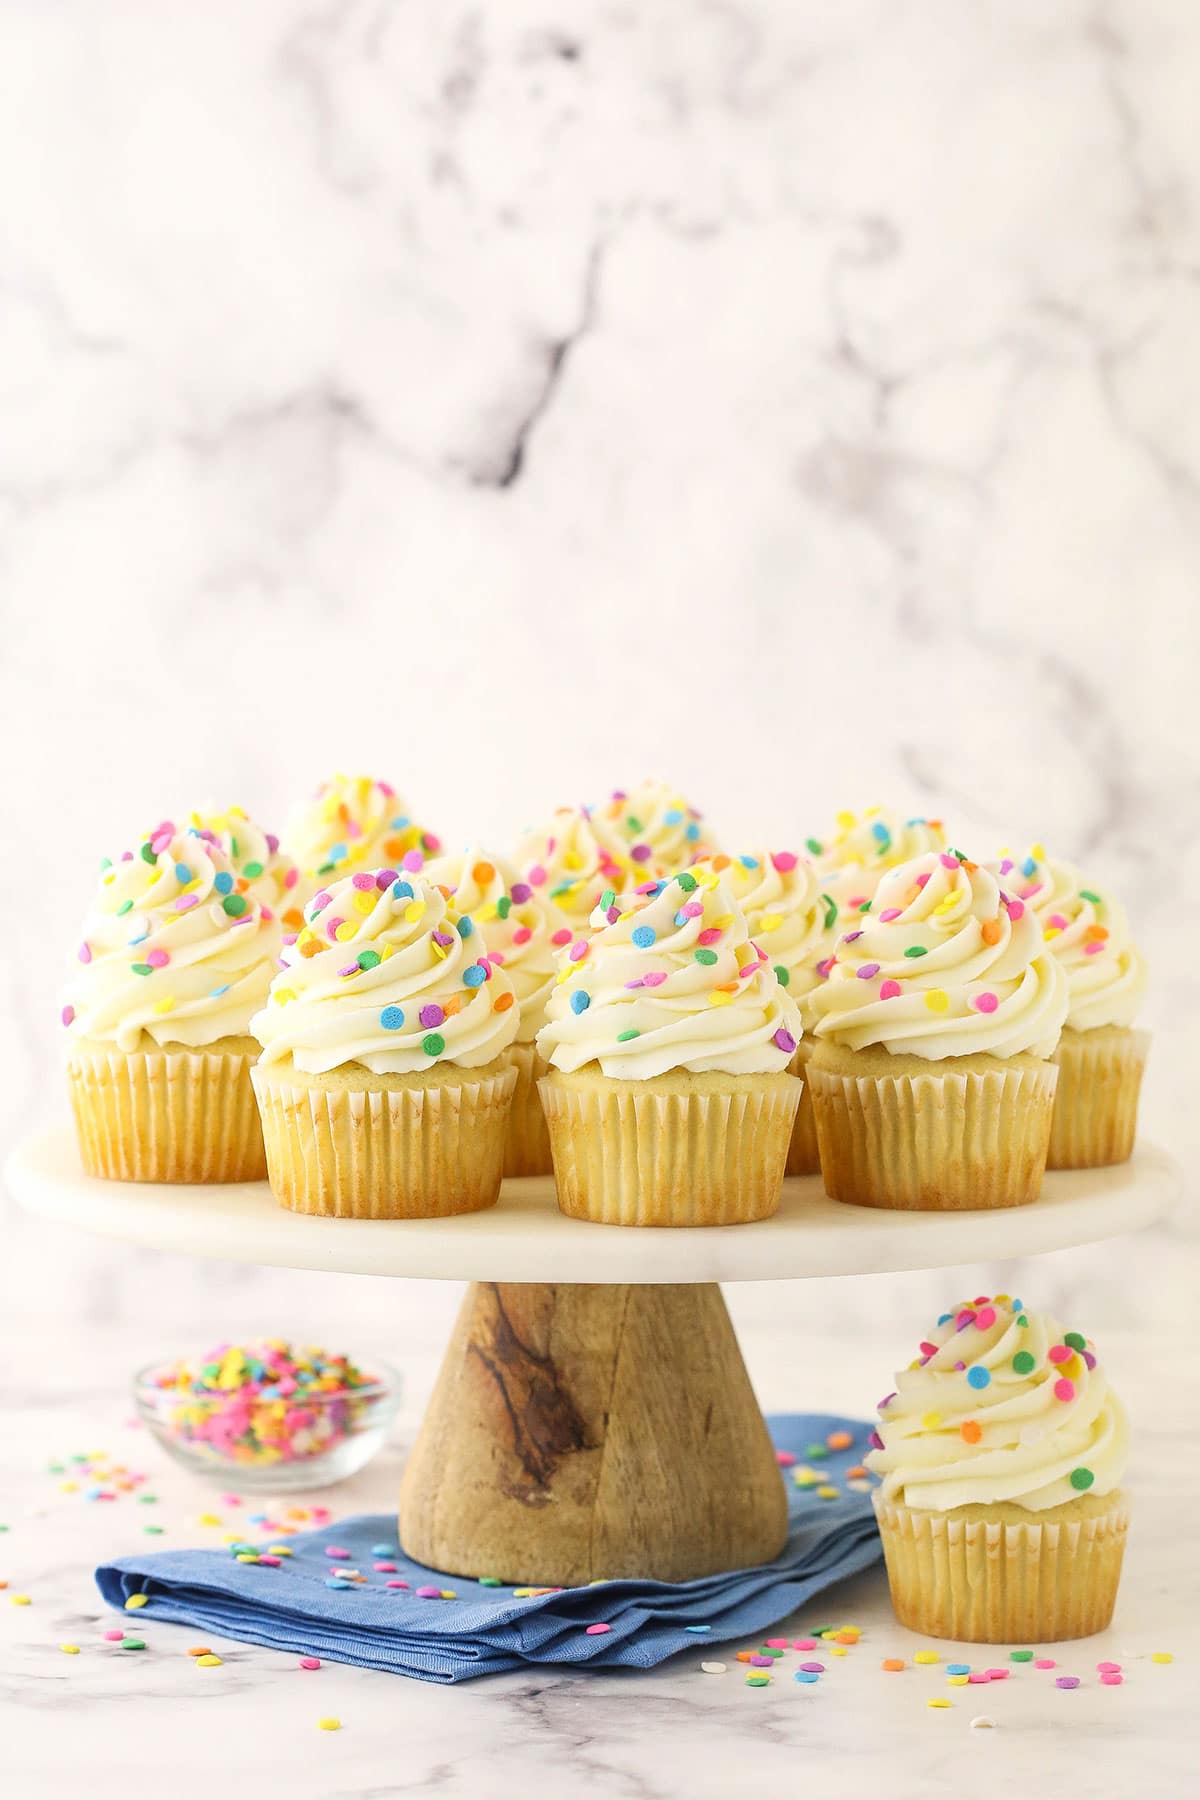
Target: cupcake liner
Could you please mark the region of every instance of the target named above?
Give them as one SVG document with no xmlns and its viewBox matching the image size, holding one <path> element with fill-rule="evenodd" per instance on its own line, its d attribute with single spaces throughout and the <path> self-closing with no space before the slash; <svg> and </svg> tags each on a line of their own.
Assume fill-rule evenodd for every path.
<svg viewBox="0 0 1200 1800">
<path fill-rule="evenodd" d="M 853 1077 L 822 1068 L 814 1058 L 808 1068 L 825 1189 L 831 1198 L 853 1204 L 899 1210 L 968 1210 L 1020 1206 L 1037 1200 L 1045 1165 L 1058 1070 L 1052 1063 L 959 1071 L 932 1064 L 929 1073 Z"/>
<path fill-rule="evenodd" d="M 261 1180 L 266 1172 L 263 1138 L 251 1083 L 252 1053 L 209 1049 L 122 1053 L 113 1047 L 73 1047 L 68 1056 L 67 1073 L 81 1156 L 88 1174 L 123 1181 L 186 1184 Z"/>
<path fill-rule="evenodd" d="M 1100 1027 L 1086 1031 L 1064 1030 L 1054 1059 L 1059 1071 L 1047 1161 L 1049 1169 L 1081 1169 L 1127 1162 L 1134 1148 L 1141 1081 L 1150 1042 L 1148 1033 L 1123 1027 Z"/>
<path fill-rule="evenodd" d="M 505 1177 L 545 1176 L 552 1173 L 553 1165 L 548 1131 L 537 1083 L 548 1071 L 548 1066 L 537 1051 L 533 1040 L 511 1044 L 508 1053 L 517 1075 L 506 1136 L 503 1172 Z"/>
<path fill-rule="evenodd" d="M 811 1092 L 808 1081 L 807 1069 L 814 1047 L 811 1041 L 802 1039 L 798 1044 L 788 1072 L 804 1081 L 787 1155 L 785 1173 L 790 1177 L 816 1174 L 820 1172 L 820 1159 Z"/>
<path fill-rule="evenodd" d="M 253 1072 L 272 1190 L 282 1206 L 295 1212 L 343 1218 L 397 1219 L 442 1217 L 487 1209 L 499 1196 L 508 1110 L 517 1077 L 506 1058 L 479 1071 L 455 1069 L 456 1080 L 364 1089 L 310 1085 L 291 1068 L 283 1076 L 266 1072 L 260 1063 Z"/>
<path fill-rule="evenodd" d="M 728 1091 L 655 1086 L 655 1082 L 590 1082 L 579 1085 L 553 1072 L 539 1083 L 552 1149 L 559 1208 L 569 1216 L 612 1225 L 678 1227 L 739 1224 L 767 1218 L 776 1211 L 801 1084 L 786 1075 L 732 1078 Z"/>
<path fill-rule="evenodd" d="M 893 1606 L 899 1623 L 924 1635 L 980 1643 L 1045 1643 L 1089 1636 L 1108 1627 L 1114 1609 L 1129 1519 L 1126 1497 L 1119 1491 L 1085 1509 L 1072 1503 L 1021 1520 L 987 1518 L 987 1507 L 965 1507 L 946 1514 L 918 1511 L 873 1495 L 885 1556 Z"/>
</svg>

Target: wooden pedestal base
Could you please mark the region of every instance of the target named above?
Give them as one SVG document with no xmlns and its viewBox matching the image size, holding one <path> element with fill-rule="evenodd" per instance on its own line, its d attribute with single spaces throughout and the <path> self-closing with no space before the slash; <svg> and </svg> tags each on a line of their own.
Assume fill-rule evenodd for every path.
<svg viewBox="0 0 1200 1800">
<path fill-rule="evenodd" d="M 469 1289 L 402 1483 L 400 1538 L 407 1555 L 439 1570 L 517 1584 L 568 1586 L 628 1575 L 677 1581 L 771 1560 L 785 1545 L 787 1520 L 783 1482 L 717 1285 L 586 1285 L 473 1283 Z"/>
</svg>

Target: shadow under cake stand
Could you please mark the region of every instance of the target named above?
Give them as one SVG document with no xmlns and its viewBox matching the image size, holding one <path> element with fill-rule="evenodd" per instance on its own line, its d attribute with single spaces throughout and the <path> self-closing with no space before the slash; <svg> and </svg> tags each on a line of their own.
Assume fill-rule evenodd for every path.
<svg viewBox="0 0 1200 1800">
<path fill-rule="evenodd" d="M 558 1212 L 550 1178 L 506 1180 L 497 1208 L 441 1221 L 340 1221 L 291 1214 L 277 1205 L 265 1183 L 171 1187 L 107 1182 L 84 1174 L 70 1127 L 58 1127 L 27 1139 L 8 1162 L 8 1185 L 28 1211 L 86 1230 L 175 1253 L 344 1273 L 469 1280 L 470 1285 L 401 1484 L 399 1536 L 412 1559 L 460 1575 L 567 1587 L 629 1575 L 677 1581 L 772 1560 L 786 1539 L 786 1492 L 717 1282 L 824 1277 L 932 1268 L 1047 1252 L 1142 1229 L 1168 1212 L 1181 1187 L 1179 1168 L 1163 1151 L 1141 1143 L 1131 1162 L 1110 1169 L 1050 1173 L 1033 1207 L 979 1212 L 900 1214 L 831 1202 L 817 1177 L 786 1180 L 777 1217 L 751 1226 L 676 1230 L 606 1227 L 568 1219 Z"/>
</svg>

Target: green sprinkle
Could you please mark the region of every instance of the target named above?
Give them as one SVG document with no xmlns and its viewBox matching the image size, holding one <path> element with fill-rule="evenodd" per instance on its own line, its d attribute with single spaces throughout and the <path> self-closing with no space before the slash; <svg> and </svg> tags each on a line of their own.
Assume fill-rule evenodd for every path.
<svg viewBox="0 0 1200 1800">
<path fill-rule="evenodd" d="M 637 1038 L 641 1035 L 640 1030 L 635 1028 L 631 1028 L 617 1034 L 617 1043 L 630 1041 Z"/>
<path fill-rule="evenodd" d="M 1016 1353 L 1012 1360 L 1012 1365 L 1015 1372 L 1022 1375 L 1031 1373 L 1036 1365 L 1036 1360 L 1032 1353 L 1023 1350 Z"/>
<path fill-rule="evenodd" d="M 147 1525 L 142 1528 L 145 1535 L 163 1535 L 165 1528 L 157 1525 Z"/>
<path fill-rule="evenodd" d="M 784 965 L 777 963 L 774 967 L 774 972 L 780 985 L 786 988 L 790 985 L 790 973 Z"/>
<path fill-rule="evenodd" d="M 804 1455 L 806 1460 L 823 1460 L 828 1458 L 829 1451 L 826 1445 L 818 1442 L 807 1445 Z"/>
<path fill-rule="evenodd" d="M 147 963 L 134 963 L 131 966 L 133 972 L 141 976 L 150 976 L 153 972 L 153 966 Z"/>
<path fill-rule="evenodd" d="M 811 856 L 820 856 L 823 852 L 823 847 L 822 842 L 811 837 L 806 840 L 805 846 Z"/>
<path fill-rule="evenodd" d="M 1090 890 L 1079 890 L 1080 898 L 1096 904 L 1102 904 L 1101 896 Z"/>
<path fill-rule="evenodd" d="M 824 929 L 827 931 L 831 929 L 836 921 L 838 909 L 836 903 L 829 895 L 822 893 L 820 898 L 824 911 Z"/>
<path fill-rule="evenodd" d="M 133 900 L 127 899 L 116 908 L 116 916 L 122 916 L 128 913 L 133 908 Z"/>
<path fill-rule="evenodd" d="M 766 1673 L 750 1674 L 746 1678 L 745 1685 L 757 1688 L 763 1687 L 769 1684 L 770 1676 Z"/>
<path fill-rule="evenodd" d="M 242 873 L 247 879 L 256 879 L 264 873 L 264 867 L 262 863 L 257 861 L 251 861 L 244 865 Z M 236 842 L 233 850 L 236 857 Z"/>
<path fill-rule="evenodd" d="M 905 949 L 903 953 L 905 957 L 912 958 L 917 958 L 927 954 L 927 949 L 925 946 L 915 945 Z"/>
<path fill-rule="evenodd" d="M 1033 1651 L 1028 1649 L 1020 1649 L 1010 1652 L 1010 1661 L 1021 1663 L 1029 1662 L 1033 1660 Z"/>
<path fill-rule="evenodd" d="M 695 890 L 697 886 L 697 879 L 687 871 L 678 874 L 675 879 L 680 887 L 684 892 L 689 893 Z"/>
<path fill-rule="evenodd" d="M 226 914 L 235 918 L 240 917 L 248 911 L 248 903 L 244 896 L 232 893 L 225 896 L 222 901 L 222 905 Z"/>
<path fill-rule="evenodd" d="M 151 846 L 150 840 L 148 840 L 140 846 L 140 854 L 142 858 L 147 864 L 153 865 L 157 862 L 157 857 Z"/>
<path fill-rule="evenodd" d="M 504 921 L 508 917 L 512 904 L 511 896 L 505 894 L 498 899 L 497 903 L 497 913 L 500 919 Z"/>
<path fill-rule="evenodd" d="M 144 1505 L 157 1504 L 157 1496 L 150 1493 L 145 1493 L 138 1496 L 139 1503 Z"/>
<path fill-rule="evenodd" d="M 601 909 L 606 912 L 612 907 L 615 899 L 615 890 L 610 886 L 605 889 L 601 895 L 599 904 Z"/>
<path fill-rule="evenodd" d="M 706 948 L 699 948 L 694 953 L 694 960 L 701 965 L 710 966 L 718 962 L 718 956 L 716 951 Z"/>
<path fill-rule="evenodd" d="M 871 911 L 872 902 L 868 900 L 861 903 L 857 909 L 860 914 L 865 914 Z"/>
<path fill-rule="evenodd" d="M 1084 1491 L 1092 1486 L 1095 1478 L 1093 1472 L 1085 1467 L 1078 1467 L 1072 1471 L 1069 1478 L 1072 1487 L 1078 1491 Z"/>
<path fill-rule="evenodd" d="M 360 953 L 358 959 L 359 969 L 366 970 L 378 966 L 381 961 L 380 954 L 371 950 L 367 950 Z"/>
<path fill-rule="evenodd" d="M 432 1057 L 440 1056 L 445 1049 L 445 1038 L 437 1032 L 430 1032 L 422 1038 L 422 1048 L 425 1054 Z"/>
<path fill-rule="evenodd" d="M 1081 1354 L 1086 1350 L 1086 1341 L 1082 1334 L 1072 1331 L 1064 1335 L 1064 1343 L 1077 1352 Z"/>
<path fill-rule="evenodd" d="M 124 1637 L 119 1644 L 119 1649 L 132 1651 L 139 1650 L 144 1650 L 146 1646 L 145 1640 L 135 1637 Z"/>
<path fill-rule="evenodd" d="M 479 1578 L 479 1585 L 488 1588 L 498 1588 L 504 1585 L 499 1578 L 491 1577 Z"/>
<path fill-rule="evenodd" d="M 1027 1314 L 1023 1312 L 1018 1314 L 1015 1321 L 1018 1326 L 1022 1328 L 1027 1328 L 1029 1323 Z"/>
</svg>

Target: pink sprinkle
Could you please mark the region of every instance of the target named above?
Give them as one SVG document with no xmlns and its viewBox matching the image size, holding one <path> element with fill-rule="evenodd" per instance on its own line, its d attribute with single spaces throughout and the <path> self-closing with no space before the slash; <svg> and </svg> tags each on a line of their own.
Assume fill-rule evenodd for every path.
<svg viewBox="0 0 1200 1800">
<path fill-rule="evenodd" d="M 1060 1378 L 1054 1385 L 1054 1395 L 1061 1402 L 1067 1403 L 1073 1400 L 1076 1392 L 1074 1383 L 1066 1378 Z"/>
<path fill-rule="evenodd" d="M 986 991 L 975 996 L 973 1004 L 979 1012 L 987 1014 L 993 1013 L 997 1010 L 999 1002 L 997 996 L 992 992 Z"/>
<path fill-rule="evenodd" d="M 916 876 L 915 881 L 918 888 L 923 889 L 927 884 L 930 877 L 928 872 L 923 872 Z"/>
<path fill-rule="evenodd" d="M 817 1640 L 810 1638 L 793 1640 L 793 1648 L 800 1651 L 809 1651 L 817 1648 Z"/>
<path fill-rule="evenodd" d="M 955 1315 L 955 1330 L 961 1331 L 974 1322 L 976 1315 L 974 1309 L 963 1309 Z"/>
<path fill-rule="evenodd" d="M 1049 915 L 1047 922 L 1051 927 L 1061 931 L 1068 928 L 1069 922 L 1063 914 L 1057 912 Z"/>
<path fill-rule="evenodd" d="M 286 890 L 292 889 L 296 884 L 299 878 L 299 872 L 297 868 L 291 867 L 287 872 L 284 879 L 284 885 Z"/>
<path fill-rule="evenodd" d="M 1007 909 L 1009 913 L 1010 919 L 1014 922 L 1018 921 L 1023 915 L 1025 910 L 1024 904 L 1021 900 L 1014 898 L 1010 898 L 1007 902 Z"/>
<path fill-rule="evenodd" d="M 1109 1660 L 1097 1662 L 1097 1669 L 1101 1674 L 1110 1673 L 1120 1673 L 1122 1665 L 1117 1662 Z"/>
<path fill-rule="evenodd" d="M 520 926 L 512 933 L 512 941 L 514 945 L 523 945 L 531 939 L 532 935 L 532 931 L 530 927 L 524 926 Z"/>
<path fill-rule="evenodd" d="M 547 879 L 547 872 L 541 864 L 534 864 L 527 872 L 527 881 L 533 886 L 539 886 L 544 885 Z"/>
<path fill-rule="evenodd" d="M 61 1016 L 62 1024 L 69 1027 L 74 1020 L 76 1015 L 74 1007 L 68 1003 L 61 1009 Z"/>
<path fill-rule="evenodd" d="M 1085 954 L 1090 956 L 1099 954 L 1106 948 L 1105 943 L 1094 941 L 1085 945 Z"/>
<path fill-rule="evenodd" d="M 439 1588 L 429 1585 L 424 1585 L 418 1587 L 415 1591 L 416 1597 L 425 1598 L 441 1598 L 441 1591 Z"/>
<path fill-rule="evenodd" d="M 952 870 L 956 870 L 959 866 L 956 858 L 944 852 L 940 854 L 940 861 L 943 867 Z"/>
<path fill-rule="evenodd" d="M 1050 1669 L 1056 1667 L 1056 1660 L 1051 1658 L 1041 1658 L 1035 1660 L 1034 1667 L 1038 1669 Z"/>
<path fill-rule="evenodd" d="M 927 1340 L 922 1340 L 919 1345 L 919 1349 L 922 1354 L 927 1357 L 931 1357 L 937 1353 L 938 1346 Z"/>
<path fill-rule="evenodd" d="M 969 1684 L 984 1684 L 990 1681 L 990 1675 L 985 1671 L 970 1671 L 968 1677 Z"/>
<path fill-rule="evenodd" d="M 884 1000 L 899 997 L 902 991 L 899 983 L 893 979 L 888 979 L 881 983 L 879 997 Z"/>
<path fill-rule="evenodd" d="M 1010 1672 L 1008 1668 L 990 1668 L 986 1672 L 990 1680 L 994 1681 L 1007 1679 Z"/>
<path fill-rule="evenodd" d="M 385 1581 L 385 1587 L 389 1589 L 406 1589 L 409 1585 L 406 1580 L 398 1579 Z"/>
<path fill-rule="evenodd" d="M 1121 1685 L 1123 1682 L 1123 1675 L 1119 1672 L 1107 1672 L 1101 1674 L 1100 1679 L 1102 1685 Z"/>
<path fill-rule="evenodd" d="M 778 1465 L 784 1468 L 790 1467 L 796 1464 L 796 1456 L 787 1450 L 775 1450 L 775 1458 Z"/>
<path fill-rule="evenodd" d="M 789 1647 L 787 1638 L 776 1637 L 766 1640 L 767 1648 L 785 1650 Z"/>
<path fill-rule="evenodd" d="M 199 904 L 199 896 L 195 894 L 178 896 L 173 904 L 175 910 L 182 912 L 190 909 Z"/>
<path fill-rule="evenodd" d="M 151 839 L 151 848 L 156 855 L 163 853 L 170 846 L 173 834 L 173 828 L 165 827 Z"/>
<path fill-rule="evenodd" d="M 107 1641 L 121 1641 L 126 1633 L 120 1630 L 107 1630 L 102 1634 Z"/>
<path fill-rule="evenodd" d="M 92 958 L 92 953 L 88 944 L 85 942 L 81 944 L 78 953 L 78 959 L 81 964 L 87 964 L 91 962 Z"/>
<path fill-rule="evenodd" d="M 611 1625 L 607 1623 L 595 1623 L 585 1628 L 585 1635 L 603 1635 L 611 1632 Z"/>
<path fill-rule="evenodd" d="M 703 913 L 703 907 L 702 903 L 694 901 L 688 901 L 679 910 L 682 915 L 686 918 L 702 917 Z"/>
<path fill-rule="evenodd" d="M 891 907 L 882 910 L 879 915 L 880 922 L 889 922 L 900 916 L 901 912 L 901 908 Z"/>
<path fill-rule="evenodd" d="M 390 1573 L 394 1573 L 398 1566 L 392 1561 L 378 1561 L 373 1564 L 374 1572 Z"/>
<path fill-rule="evenodd" d="M 424 864 L 424 857 L 421 851 L 414 848 L 406 852 L 401 860 L 401 867 L 407 871 L 412 872 L 420 871 Z"/>
<path fill-rule="evenodd" d="M 299 1658 L 299 1668 L 306 1670 L 315 1670 L 321 1668 L 321 1663 L 319 1658 L 310 1656 Z"/>
<path fill-rule="evenodd" d="M 785 873 L 789 872 L 796 867 L 798 859 L 795 853 L 788 852 L 778 852 L 772 854 L 771 859 L 773 865 L 778 872 Z"/>
<path fill-rule="evenodd" d="M 267 1554 L 259 1556 L 258 1561 L 261 1566 L 280 1567 L 283 1561 L 278 1557 Z"/>
<path fill-rule="evenodd" d="M 317 1524 L 323 1524 L 328 1522 L 332 1515 L 330 1509 L 324 1506 L 315 1506 L 311 1509 L 313 1521 Z"/>
<path fill-rule="evenodd" d="M 351 879 L 353 887 L 361 891 L 369 890 L 375 888 L 375 881 L 374 874 L 361 872 L 353 875 Z"/>
<path fill-rule="evenodd" d="M 724 932 L 719 928 L 709 927 L 699 932 L 696 941 L 700 946 L 708 947 L 719 941 Z"/>
<path fill-rule="evenodd" d="M 561 946 L 570 942 L 572 934 L 569 928 L 563 928 L 556 930 L 552 935 L 552 943 L 557 946 Z"/>
<path fill-rule="evenodd" d="M 325 1547 L 325 1552 L 326 1556 L 336 1560 L 349 1560 L 351 1554 L 351 1550 L 338 1546 L 334 1545 Z"/>
<path fill-rule="evenodd" d="M 588 942 L 581 938 L 573 943 L 568 953 L 569 961 L 576 962 L 582 960 L 588 953 Z"/>
<path fill-rule="evenodd" d="M 995 1308 L 989 1306 L 983 1306 L 976 1312 L 975 1324 L 978 1329 L 985 1330 L 995 1324 L 996 1318 Z"/>
<path fill-rule="evenodd" d="M 667 971 L 651 971 L 642 977 L 643 985 L 647 988 L 655 988 L 663 984 L 667 978 Z"/>
<path fill-rule="evenodd" d="M 1070 1347 L 1064 1343 L 1052 1346 L 1048 1352 L 1048 1357 L 1051 1362 L 1057 1364 L 1063 1363 L 1070 1359 L 1073 1353 Z"/>
</svg>

